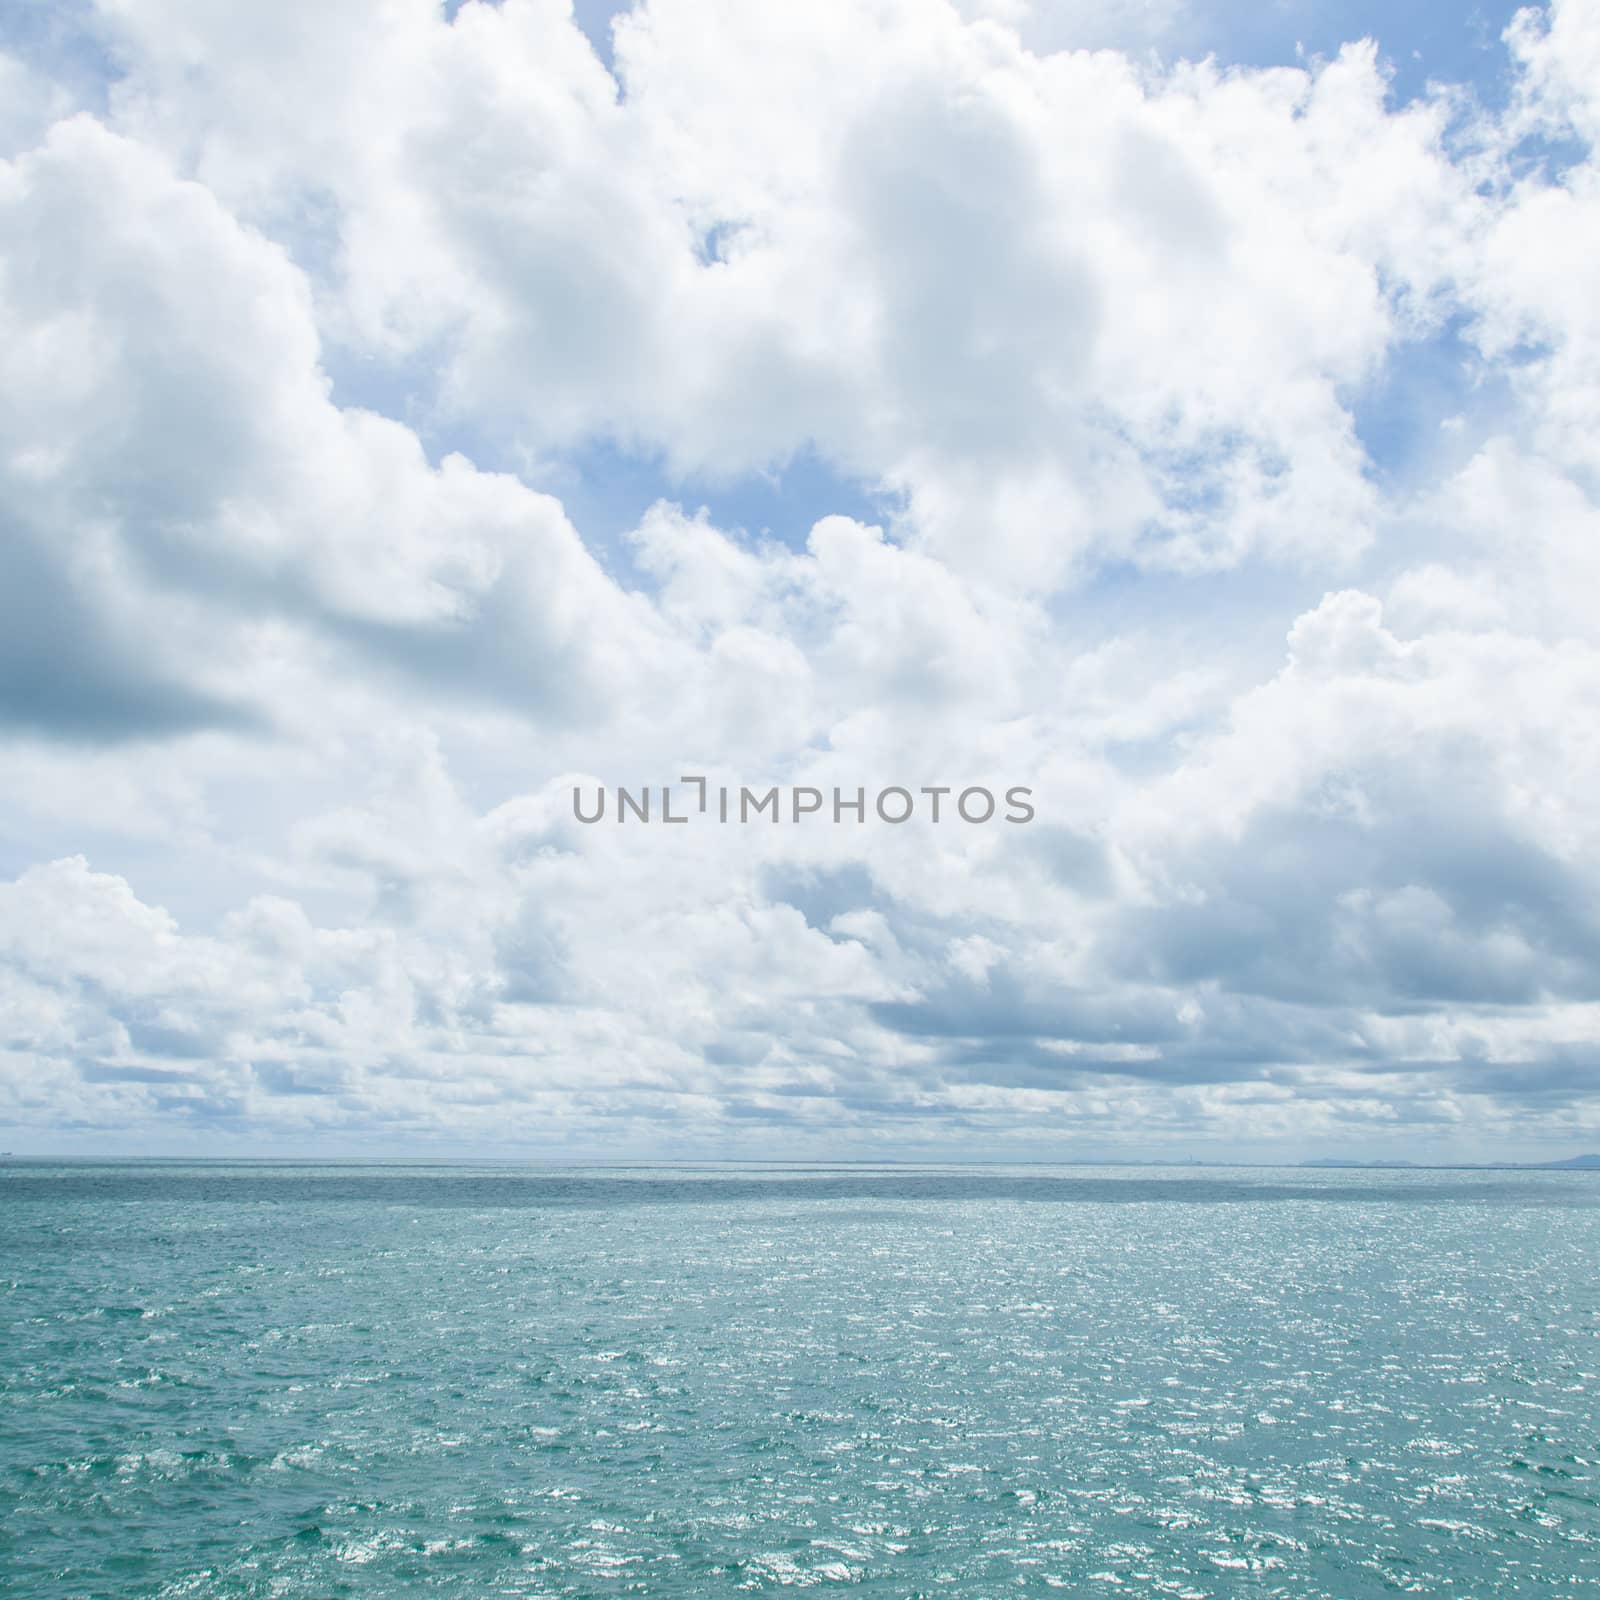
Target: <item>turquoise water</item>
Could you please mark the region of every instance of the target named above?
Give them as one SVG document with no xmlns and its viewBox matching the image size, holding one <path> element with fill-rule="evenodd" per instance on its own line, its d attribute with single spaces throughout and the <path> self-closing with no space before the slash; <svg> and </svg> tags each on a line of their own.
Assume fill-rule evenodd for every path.
<svg viewBox="0 0 1600 1600">
<path fill-rule="evenodd" d="M 917 1596 L 1579 1596 L 1600 1590 L 1600 1174 L 1083 1169 L 568 1171 L 437 1166 L 61 1165 L 0 1166 L 0 1587 L 7 1597 L 707 1596 L 832 1586 L 904 1600 Z"/>
</svg>

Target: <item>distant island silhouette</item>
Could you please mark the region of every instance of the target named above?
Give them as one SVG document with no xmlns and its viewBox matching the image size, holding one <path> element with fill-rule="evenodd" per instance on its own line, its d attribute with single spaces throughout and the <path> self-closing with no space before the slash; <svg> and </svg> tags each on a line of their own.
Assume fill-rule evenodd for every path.
<svg viewBox="0 0 1600 1600">
<path fill-rule="evenodd" d="M 1533 1162 L 1448 1163 L 1453 1167 L 1463 1167 L 1486 1170 L 1543 1170 L 1600 1169 L 1600 1153 L 1585 1153 L 1563 1160 Z M 1300 1165 L 1307 1168 L 1381 1168 L 1385 1169 L 1408 1168 L 1424 1168 L 1430 1164 L 1404 1160 L 1384 1159 L 1364 1160 L 1344 1158 L 1321 1158 L 1302 1161 Z"/>
</svg>

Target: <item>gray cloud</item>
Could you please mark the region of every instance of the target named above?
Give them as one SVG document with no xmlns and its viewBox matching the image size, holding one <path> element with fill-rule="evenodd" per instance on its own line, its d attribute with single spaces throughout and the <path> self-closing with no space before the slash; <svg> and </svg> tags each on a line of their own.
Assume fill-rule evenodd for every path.
<svg viewBox="0 0 1600 1600">
<path fill-rule="evenodd" d="M 0 722 L 51 738 L 108 741 L 170 737 L 203 728 L 262 729 L 265 721 L 255 709 L 209 693 L 181 680 L 182 668 L 165 673 L 137 629 L 96 609 L 40 549 L 31 534 L 13 522 L 0 530 Z"/>
</svg>

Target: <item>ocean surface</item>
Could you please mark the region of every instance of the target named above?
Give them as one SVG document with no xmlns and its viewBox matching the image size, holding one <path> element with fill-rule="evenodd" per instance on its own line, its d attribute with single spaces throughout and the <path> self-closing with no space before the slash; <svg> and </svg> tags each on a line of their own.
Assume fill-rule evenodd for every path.
<svg viewBox="0 0 1600 1600">
<path fill-rule="evenodd" d="M 849 1588 L 873 1596 L 1379 1597 L 1585 1596 L 1600 1593 L 1600 1173 L 1027 1168 L 577 1169 L 445 1166 L 8 1162 L 0 1169 L 0 1594 L 20 1600 L 96 1597 L 670 1597 Z"/>
</svg>

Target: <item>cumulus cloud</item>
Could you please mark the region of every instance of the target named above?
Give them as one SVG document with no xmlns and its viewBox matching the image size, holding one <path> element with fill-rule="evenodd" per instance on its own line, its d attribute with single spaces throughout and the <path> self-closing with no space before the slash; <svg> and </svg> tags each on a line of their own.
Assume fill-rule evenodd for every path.
<svg viewBox="0 0 1600 1600">
<path fill-rule="evenodd" d="M 1207 63 L 1156 71 L 1115 52 L 1030 48 L 1003 17 L 966 17 L 948 4 L 762 6 L 659 0 L 617 18 L 614 81 L 560 6 L 467 4 L 448 22 L 429 4 L 351 9 L 331 28 L 316 7 L 287 6 L 245 25 L 232 13 L 118 0 L 107 26 L 138 69 L 118 88 L 118 118 L 247 215 L 291 233 L 312 219 L 337 247 L 311 248 L 327 327 L 366 356 L 434 362 L 433 402 L 542 454 L 600 436 L 663 452 L 675 470 L 728 476 L 816 448 L 842 471 L 899 497 L 902 532 L 960 571 L 1050 587 L 1088 556 L 1181 568 L 1231 566 L 1255 551 L 1290 560 L 1350 557 L 1371 541 L 1377 511 L 1347 402 L 1348 391 L 1430 323 L 1480 219 L 1472 174 L 1447 156 L 1447 100 L 1391 111 L 1375 50 L 1359 43 L 1318 67 L 1234 74 Z M 284 70 L 316 37 L 316 73 Z"/>
<path fill-rule="evenodd" d="M 115 64 L 101 86 L 0 57 L 0 506 L 0 754 L 6 763 L 0 932 L 0 1113 L 25 1139 L 165 1147 L 219 1140 L 713 1153 L 860 1150 L 1324 1152 L 1529 1153 L 1592 1130 L 1600 661 L 1594 619 L 1600 332 L 1585 272 L 1600 219 L 1592 4 L 1521 13 L 1504 42 L 1512 93 L 1495 113 L 1448 85 L 1398 105 L 1377 44 L 1265 69 L 1150 53 L 1199 26 L 1193 12 L 884 0 L 874 5 L 648 0 L 617 16 L 607 60 L 556 0 L 255 8 L 104 0 L 83 18 L 85 57 Z M 582 824 L 572 789 L 679 785 L 693 773 L 715 788 L 1030 787 L 1035 822 Z M 586 526 L 540 485 L 574 474 L 600 505 L 612 470 L 645 487 L 614 527 Z M 784 474 L 800 458 L 821 462 L 837 506 L 801 513 Z M 1409 397 L 1410 471 L 1394 470 L 1377 393 Z M 779 527 L 740 527 L 740 484 L 774 484 Z"/>
<path fill-rule="evenodd" d="M 350 649 L 442 688 L 463 686 L 558 715 L 580 715 L 653 657 L 649 619 L 604 577 L 553 500 L 453 454 L 432 465 L 413 431 L 387 417 L 330 403 L 306 278 L 280 247 L 235 220 L 202 185 L 177 179 L 158 156 L 81 115 L 55 125 L 46 143 L 9 166 L 0 205 L 0 243 L 9 261 L 0 311 L 10 352 L 0 415 L 7 447 L 11 629 L 6 630 L 10 691 L 0 709 L 49 729 L 136 733 L 244 718 L 249 701 L 270 715 L 276 642 L 266 624 L 314 628 L 323 644 Z M 130 638 L 137 616 L 150 637 Z"/>
</svg>

